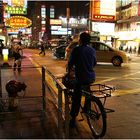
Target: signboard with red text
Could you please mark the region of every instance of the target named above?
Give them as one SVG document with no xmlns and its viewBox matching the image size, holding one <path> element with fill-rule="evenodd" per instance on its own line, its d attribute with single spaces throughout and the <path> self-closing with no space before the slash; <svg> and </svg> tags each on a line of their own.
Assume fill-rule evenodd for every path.
<svg viewBox="0 0 140 140">
<path fill-rule="evenodd" d="M 92 0 L 90 3 L 90 19 L 94 21 L 113 21 L 115 20 L 116 8 L 116 0 Z"/>
<path fill-rule="evenodd" d="M 5 23 L 7 24 L 5 25 L 13 28 L 19 28 L 17 29 L 22 28 L 23 28 L 31 26 L 32 23 L 31 20 L 23 16 L 13 16 L 11 17 L 6 19 Z"/>
</svg>

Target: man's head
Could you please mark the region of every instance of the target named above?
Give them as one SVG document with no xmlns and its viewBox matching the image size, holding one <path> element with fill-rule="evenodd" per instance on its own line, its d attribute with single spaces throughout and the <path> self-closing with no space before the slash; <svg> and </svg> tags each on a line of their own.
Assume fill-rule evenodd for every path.
<svg viewBox="0 0 140 140">
<path fill-rule="evenodd" d="M 80 34 L 80 36 L 79 40 L 80 44 L 85 45 L 90 43 L 90 41 L 91 37 L 89 33 L 83 32 Z"/>
</svg>

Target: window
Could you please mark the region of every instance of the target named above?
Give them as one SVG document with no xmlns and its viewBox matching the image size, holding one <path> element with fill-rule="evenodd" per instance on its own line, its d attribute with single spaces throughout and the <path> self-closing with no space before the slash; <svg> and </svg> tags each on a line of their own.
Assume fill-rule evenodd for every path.
<svg viewBox="0 0 140 140">
<path fill-rule="evenodd" d="M 97 42 L 93 42 L 95 43 L 92 43 L 92 47 L 97 51 L 109 51 L 110 50 L 109 47 L 102 43 Z"/>
</svg>

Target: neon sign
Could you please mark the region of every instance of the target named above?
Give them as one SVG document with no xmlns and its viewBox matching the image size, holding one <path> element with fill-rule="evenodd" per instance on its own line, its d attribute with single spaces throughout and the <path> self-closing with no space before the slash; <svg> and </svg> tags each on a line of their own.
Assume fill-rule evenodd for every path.
<svg viewBox="0 0 140 140">
<path fill-rule="evenodd" d="M 13 16 L 7 19 L 6 20 L 5 22 L 7 26 L 9 26 L 13 28 L 18 28 L 16 29 L 28 27 L 32 24 L 31 20 L 25 17 L 21 16 Z"/>
<path fill-rule="evenodd" d="M 14 7 L 6 6 L 5 9 L 6 12 L 10 14 L 27 14 L 27 9 L 23 7 Z"/>
<path fill-rule="evenodd" d="M 109 15 L 93 15 L 93 19 L 96 20 L 108 20 L 106 21 L 110 20 L 113 21 L 111 20 L 115 20 L 115 16 Z"/>
</svg>

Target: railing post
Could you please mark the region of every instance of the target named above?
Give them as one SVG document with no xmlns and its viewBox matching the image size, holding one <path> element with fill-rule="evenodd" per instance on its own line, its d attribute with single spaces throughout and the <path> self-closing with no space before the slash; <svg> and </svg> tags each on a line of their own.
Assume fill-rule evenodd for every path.
<svg viewBox="0 0 140 140">
<path fill-rule="evenodd" d="M 60 87 L 58 85 L 58 134 L 59 138 L 62 138 L 62 91 Z"/>
<path fill-rule="evenodd" d="M 68 139 L 69 137 L 69 100 L 66 88 L 64 91 L 65 101 L 65 138 Z"/>
<path fill-rule="evenodd" d="M 2 97 L 2 83 L 1 82 L 2 78 L 1 75 L 2 77 L 1 72 L 1 65 L 0 67 L 0 97 Z"/>
<path fill-rule="evenodd" d="M 43 106 L 43 111 L 46 111 L 46 93 L 45 80 L 45 68 L 46 67 L 42 66 L 42 92 Z"/>
</svg>

